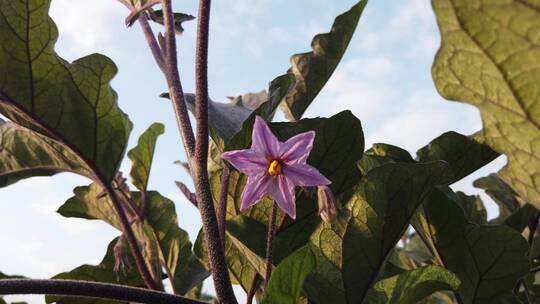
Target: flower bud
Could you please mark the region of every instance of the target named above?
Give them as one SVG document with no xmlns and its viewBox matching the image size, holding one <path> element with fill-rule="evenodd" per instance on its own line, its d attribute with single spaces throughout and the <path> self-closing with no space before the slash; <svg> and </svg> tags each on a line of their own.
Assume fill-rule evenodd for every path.
<svg viewBox="0 0 540 304">
<path fill-rule="evenodd" d="M 319 214 L 323 221 L 327 223 L 330 223 L 334 221 L 337 215 L 337 210 L 335 204 L 335 199 L 333 194 L 331 190 L 328 186 L 324 185 L 322 186 L 318 186 L 317 189 L 318 202 Z"/>
</svg>

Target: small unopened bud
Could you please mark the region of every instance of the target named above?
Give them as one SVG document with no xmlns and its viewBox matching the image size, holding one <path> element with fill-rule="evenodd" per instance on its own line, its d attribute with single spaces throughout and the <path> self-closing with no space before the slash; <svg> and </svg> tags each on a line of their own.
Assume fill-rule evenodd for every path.
<svg viewBox="0 0 540 304">
<path fill-rule="evenodd" d="M 331 190 L 328 186 L 318 186 L 317 189 L 318 202 L 319 214 L 323 221 L 327 223 L 333 222 L 337 215 L 337 210 L 335 204 L 335 199 L 333 194 Z"/>
</svg>

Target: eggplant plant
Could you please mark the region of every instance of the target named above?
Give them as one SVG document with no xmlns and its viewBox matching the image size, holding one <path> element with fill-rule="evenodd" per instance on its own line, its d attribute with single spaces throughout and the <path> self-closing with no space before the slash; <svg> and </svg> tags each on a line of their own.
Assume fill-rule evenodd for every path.
<svg viewBox="0 0 540 304">
<path fill-rule="evenodd" d="M 304 114 L 324 87 L 344 55 L 368 1 L 361 0 L 335 19 L 329 32 L 316 35 L 311 42 L 312 51 L 291 56 L 291 68 L 271 81 L 267 91 L 236 97 L 226 104 L 212 101 L 208 95 L 208 55 L 211 0 L 200 0 L 197 15 L 195 93 L 184 92 L 178 67 L 177 40 L 181 38 L 184 23 L 196 17 L 172 10 L 172 0 L 118 0 L 126 7 L 126 26 L 141 30 L 169 91 L 161 95 L 170 100 L 186 157 L 181 163 L 188 171 L 195 189 L 190 189 L 184 181 L 177 181 L 178 188 L 200 212 L 202 228 L 195 241 L 179 225 L 173 201 L 148 187 L 157 139 L 164 131 L 164 124 L 154 122 L 139 138 L 137 144 L 126 152 L 133 123 L 117 104 L 117 92 L 109 85 L 118 69 L 106 55 L 94 54 L 69 62 L 54 51 L 59 32 L 48 12 L 52 0 L 0 0 L 0 143 L 0 187 L 6 187 L 26 178 L 69 172 L 86 177 L 90 183 L 74 188 L 74 194 L 57 211 L 64 217 L 100 220 L 117 229 L 121 234 L 111 241 L 99 265 L 84 265 L 44 280 L 0 273 L 0 295 L 45 294 L 46 303 L 238 303 L 232 285 L 240 285 L 247 294 L 247 303 L 380 304 L 445 303 L 449 304 L 536 303 L 540 296 L 540 237 L 538 233 L 540 198 L 540 4 L 537 0 L 431 0 L 442 39 L 432 67 L 432 77 L 439 92 L 445 99 L 472 104 L 481 112 L 483 128 L 472 135 L 446 132 L 419 149 L 415 156 L 397 146 L 380 142 L 366 149 L 361 121 L 347 110 L 330 117 L 304 118 Z M 482 198 L 453 190 L 449 187 L 504 154 L 508 161 L 503 169 L 473 182 L 496 202 L 500 210 L 498 218 L 489 219 Z M 202 293 L 202 282 L 211 277 L 215 289 L 213 294 Z M 120 163 L 127 156 L 131 162 L 130 173 L 119 171 Z M 273 122 L 276 111 L 283 111 L 286 122 Z"/>
</svg>

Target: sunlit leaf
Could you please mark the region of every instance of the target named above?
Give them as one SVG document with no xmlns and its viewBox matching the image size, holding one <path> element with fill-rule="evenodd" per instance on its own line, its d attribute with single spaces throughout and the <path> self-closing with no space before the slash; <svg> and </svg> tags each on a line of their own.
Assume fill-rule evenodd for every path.
<svg viewBox="0 0 540 304">
<path fill-rule="evenodd" d="M 155 149 L 157 138 L 164 133 L 165 128 L 163 124 L 157 123 L 153 123 L 139 138 L 137 146 L 132 149 L 128 152 L 128 156 L 132 162 L 132 166 L 130 174 L 131 176 L 133 185 L 141 191 L 146 191 L 151 167 Z"/>
<path fill-rule="evenodd" d="M 11 122 L 0 122 L 0 187 L 4 187 L 14 183 L 22 179 L 34 176 L 48 176 L 63 172 L 75 172 L 84 176 L 91 177 L 90 170 L 67 148 L 59 142 Z"/>
<path fill-rule="evenodd" d="M 0 5 L 0 71 L 0 113 L 17 123 L 63 143 L 104 181 L 110 181 L 117 170 L 123 157 L 131 127 L 131 123 L 128 118 L 117 106 L 117 95 L 109 83 L 118 70 L 113 62 L 105 56 L 94 54 L 69 63 L 58 56 L 54 50 L 58 30 L 48 15 L 50 0 L 39 0 L 17 1 L 1 0 Z"/>
<path fill-rule="evenodd" d="M 187 232 L 179 227 L 175 209 L 173 202 L 154 191 L 148 191 L 147 196 L 148 207 L 145 224 L 149 226 L 150 231 L 145 231 L 145 238 L 152 237 L 152 233 L 157 239 L 159 253 L 158 257 L 167 268 L 173 278 L 175 291 L 184 294 L 209 275 L 197 262 L 192 259 L 191 244 Z M 62 216 L 90 219 L 97 219 L 102 220 L 120 230 L 120 223 L 111 202 L 106 197 L 100 198 L 101 188 L 95 184 L 88 186 L 74 188 L 75 196 L 69 199 L 58 211 Z M 137 203 L 140 199 L 140 193 L 132 192 L 132 196 Z M 134 231 L 138 231 L 135 226 Z"/>
<path fill-rule="evenodd" d="M 540 207 L 540 132 L 540 70 L 536 68 L 540 52 L 540 37 L 537 32 L 540 25 L 540 3 L 535 0 L 516 0 L 494 1 L 472 0 L 433 0 L 433 5 L 442 36 L 442 45 L 436 56 L 432 72 L 436 86 L 443 97 L 472 104 L 480 110 L 484 127 L 484 134 L 486 141 L 495 151 L 506 154 L 508 163 L 500 174 L 524 199 Z"/>
<path fill-rule="evenodd" d="M 362 179 L 349 200 L 343 203 L 344 207 L 333 225 L 322 223 L 311 237 L 311 244 L 315 247 L 314 251 L 317 261 L 316 271 L 306 281 L 305 289 L 310 300 L 316 303 L 361 303 L 365 298 L 369 289 L 375 282 L 376 278 L 392 250 L 403 234 L 418 206 L 434 186 L 444 181 L 446 165 L 443 161 L 424 164 L 387 164 L 372 170 Z"/>
</svg>

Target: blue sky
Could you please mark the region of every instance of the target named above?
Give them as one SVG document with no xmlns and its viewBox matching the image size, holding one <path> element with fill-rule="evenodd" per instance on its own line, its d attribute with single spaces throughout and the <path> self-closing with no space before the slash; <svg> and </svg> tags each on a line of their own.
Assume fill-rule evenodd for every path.
<svg viewBox="0 0 540 304">
<path fill-rule="evenodd" d="M 404 147 L 412 153 L 438 135 L 451 129 L 468 135 L 482 128 L 477 109 L 465 104 L 445 101 L 437 94 L 429 71 L 440 39 L 429 0 L 372 0 L 367 6 L 347 53 L 326 87 L 306 114 L 307 117 L 330 116 L 345 109 L 351 109 L 362 121 L 367 147 L 376 142 L 384 142 Z M 184 157 L 170 104 L 157 96 L 166 89 L 164 80 L 154 62 L 138 27 L 127 28 L 122 24 L 127 12 L 116 0 L 53 0 L 51 14 L 61 31 L 56 51 L 68 61 L 96 52 L 110 56 L 120 68 L 113 84 L 119 95 L 119 104 L 135 124 L 130 141 L 131 148 L 138 137 L 153 121 L 166 124 L 166 133 L 159 140 L 149 186 L 175 201 L 180 224 L 194 238 L 200 227 L 198 212 L 184 199 L 174 185 L 174 180 L 189 181 L 181 168 L 172 163 Z M 356 1 L 313 0 L 309 1 L 263 0 L 214 1 L 212 9 L 209 73 L 211 99 L 226 102 L 226 97 L 266 89 L 268 82 L 288 69 L 290 54 L 309 51 L 312 35 L 329 30 L 335 16 L 351 7 Z M 102 222 L 63 218 L 54 211 L 71 196 L 73 187 L 89 184 L 89 180 L 70 174 L 61 174 L 51 178 L 32 178 L 0 191 L 0 271 L 12 274 L 20 274 L 36 278 L 46 278 L 86 263 L 99 264 L 108 243 L 119 233 Z M 186 32 L 179 40 L 180 71 L 185 91 L 192 92 L 194 85 L 194 62 L 195 22 L 185 24 Z M 453 187 L 471 193 L 480 193 L 470 185 L 474 179 L 496 171 L 506 162 L 502 157 Z M 175 10 L 196 15 L 196 0 L 175 0 Z M 9 297 L 28 300 L 32 303 L 43 303 L 42 297 Z M 488 210 L 491 217 L 497 212 L 490 201 Z M 129 172 L 129 160 L 122 165 L 123 172 Z"/>
</svg>

